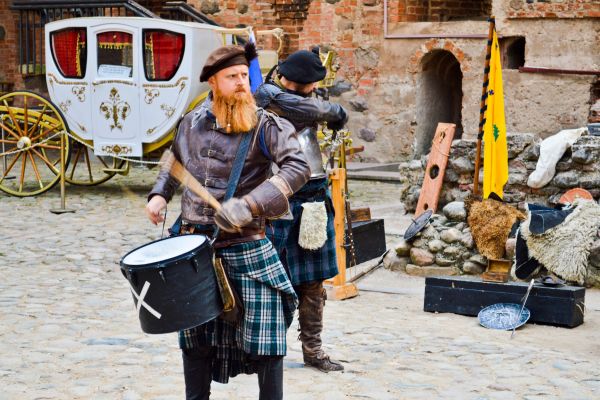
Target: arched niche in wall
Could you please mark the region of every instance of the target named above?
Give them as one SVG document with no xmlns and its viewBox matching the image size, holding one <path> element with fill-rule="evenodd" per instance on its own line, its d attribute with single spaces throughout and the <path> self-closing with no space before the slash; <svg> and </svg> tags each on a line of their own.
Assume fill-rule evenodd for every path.
<svg viewBox="0 0 600 400">
<path fill-rule="evenodd" d="M 463 77 L 459 62 L 450 51 L 436 49 L 424 55 L 421 61 L 420 71 L 417 78 L 416 112 L 417 126 L 415 141 L 415 158 L 428 153 L 439 122 L 456 123 L 455 139 L 461 138 L 463 130 L 461 120 L 462 96 L 462 81 Z"/>
</svg>

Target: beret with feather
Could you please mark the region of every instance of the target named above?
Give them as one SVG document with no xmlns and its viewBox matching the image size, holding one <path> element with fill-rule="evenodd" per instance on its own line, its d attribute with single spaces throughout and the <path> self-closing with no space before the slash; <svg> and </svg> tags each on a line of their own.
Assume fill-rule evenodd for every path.
<svg viewBox="0 0 600 400">
<path fill-rule="evenodd" d="M 237 45 L 230 45 L 219 47 L 208 55 L 200 76 L 200 81 L 204 82 L 219 71 L 226 68 L 236 65 L 244 65 L 249 66 L 251 60 L 258 56 L 254 43 L 247 42 L 244 47 Z"/>
</svg>

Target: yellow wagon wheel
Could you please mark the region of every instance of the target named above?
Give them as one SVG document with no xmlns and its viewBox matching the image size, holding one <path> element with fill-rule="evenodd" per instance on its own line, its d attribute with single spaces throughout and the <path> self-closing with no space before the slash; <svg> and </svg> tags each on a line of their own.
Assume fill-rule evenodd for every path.
<svg viewBox="0 0 600 400">
<path fill-rule="evenodd" d="M 66 171 L 65 177 L 68 182 L 75 185 L 92 186 L 105 182 L 111 178 L 118 172 L 126 172 L 126 161 L 108 156 L 96 156 L 92 148 L 73 140 L 71 147 L 71 159 Z"/>
<path fill-rule="evenodd" d="M 60 136 L 68 131 L 68 127 L 61 113 L 50 101 L 35 93 L 23 91 L 9 93 L 0 97 L 0 190 L 13 195 L 22 197 L 40 194 L 50 189 L 60 180 L 60 159 L 61 143 Z M 63 149 L 68 158 L 69 152 L 69 140 L 65 140 Z"/>
</svg>

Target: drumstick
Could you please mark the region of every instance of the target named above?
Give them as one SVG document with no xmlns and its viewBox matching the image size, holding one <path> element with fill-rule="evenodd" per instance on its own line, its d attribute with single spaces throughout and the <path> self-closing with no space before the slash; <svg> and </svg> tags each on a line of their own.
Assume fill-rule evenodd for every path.
<svg viewBox="0 0 600 400">
<path fill-rule="evenodd" d="M 220 211 L 221 205 L 208 191 L 205 187 L 201 185 L 195 177 L 188 171 L 181 164 L 175 157 L 171 151 L 166 150 L 160 160 L 161 169 L 168 172 L 170 175 L 205 201 L 213 208 L 217 211 Z"/>
</svg>

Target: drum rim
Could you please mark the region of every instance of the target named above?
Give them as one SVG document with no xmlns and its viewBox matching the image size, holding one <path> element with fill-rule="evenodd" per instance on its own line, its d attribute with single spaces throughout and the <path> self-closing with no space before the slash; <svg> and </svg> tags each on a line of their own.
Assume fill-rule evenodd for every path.
<svg viewBox="0 0 600 400">
<path fill-rule="evenodd" d="M 207 239 L 197 247 L 186 253 L 157 262 L 133 265 L 124 263 L 125 258 L 132 253 L 142 248 L 155 243 L 171 239 L 178 236 L 172 236 L 152 241 L 137 247 L 133 249 L 121 257 L 120 264 L 121 269 L 126 269 L 129 271 L 135 271 L 161 268 L 161 265 L 170 264 L 174 262 L 190 259 L 197 255 L 199 251 L 206 247 L 210 249 L 210 245 L 208 236 L 203 234 L 189 234 L 188 236 L 202 236 Z"/>
</svg>

